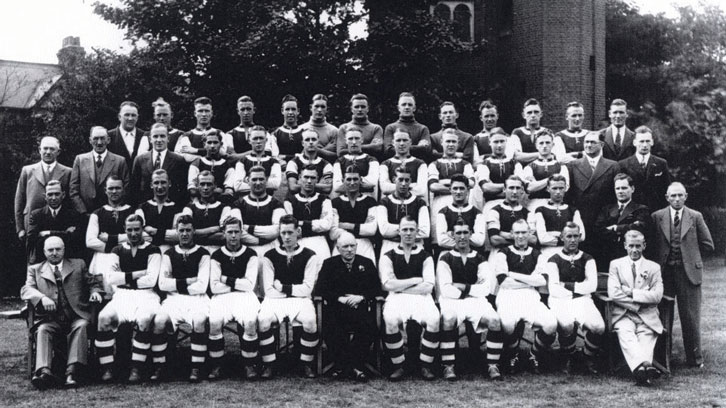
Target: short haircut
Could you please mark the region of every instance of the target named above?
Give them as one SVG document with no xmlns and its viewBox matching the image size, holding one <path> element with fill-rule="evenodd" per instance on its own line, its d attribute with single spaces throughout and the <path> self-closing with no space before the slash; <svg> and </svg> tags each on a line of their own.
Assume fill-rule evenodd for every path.
<svg viewBox="0 0 726 408">
<path fill-rule="evenodd" d="M 551 130 L 547 129 L 543 129 L 545 130 L 539 132 L 535 137 L 535 144 L 539 138 L 545 136 L 550 137 L 554 142 L 554 135 Z"/>
<path fill-rule="evenodd" d="M 410 92 L 406 91 L 399 93 L 398 100 L 399 100 L 404 97 L 410 97 L 414 99 L 415 102 L 415 98 L 414 95 Z"/>
<path fill-rule="evenodd" d="M 224 219 L 224 220 L 222 224 L 222 231 L 225 231 L 227 226 L 230 225 L 236 225 L 240 227 L 241 229 L 242 225 L 242 221 L 235 217 L 229 216 Z"/>
<path fill-rule="evenodd" d="M 153 171 L 151 175 L 152 179 L 155 176 L 162 176 L 162 175 L 167 177 L 167 181 L 169 178 L 169 176 L 166 170 L 162 169 L 157 169 Z"/>
<path fill-rule="evenodd" d="M 396 167 L 394 171 L 396 175 L 397 178 L 399 174 L 409 174 L 409 176 L 412 172 L 405 166 L 403 165 L 399 165 L 401 166 Z"/>
<path fill-rule="evenodd" d="M 450 185 L 452 185 L 456 182 L 460 182 L 464 184 L 468 189 L 469 187 L 469 179 L 461 173 L 457 173 L 450 177 Z"/>
<path fill-rule="evenodd" d="M 266 171 L 264 167 L 260 165 L 253 165 L 255 166 L 251 167 L 248 173 L 250 175 L 254 172 L 261 172 L 267 177 Z"/>
<path fill-rule="evenodd" d="M 360 170 L 358 166 L 354 163 L 352 164 L 347 166 L 344 170 L 344 174 L 352 173 L 359 174 L 360 174 Z"/>
<path fill-rule="evenodd" d="M 610 105 L 611 107 L 614 106 L 622 106 L 626 108 L 627 110 L 627 103 L 625 100 L 621 99 L 618 98 L 613 100 Z"/>
<path fill-rule="evenodd" d="M 155 123 L 151 126 L 150 131 L 151 131 L 155 129 L 160 128 L 164 129 L 167 134 L 168 134 L 168 130 L 166 126 L 162 123 Z"/>
<path fill-rule="evenodd" d="M 458 111 L 454 103 L 450 101 L 444 101 L 439 107 L 440 110 L 444 108 L 446 106 L 451 106 L 455 109 L 454 110 L 458 112 Z"/>
<path fill-rule="evenodd" d="M 186 214 L 181 214 L 177 219 L 175 226 L 175 228 L 178 228 L 180 224 L 185 224 L 192 225 L 192 228 L 194 228 L 192 215 Z"/>
<path fill-rule="evenodd" d="M 600 142 L 604 142 L 605 138 L 605 132 L 593 131 L 589 131 L 585 136 L 585 138 L 590 135 L 593 134 L 597 135 L 598 139 Z"/>
<path fill-rule="evenodd" d="M 396 128 L 394 131 L 394 138 L 396 134 L 402 133 L 408 135 L 409 139 L 411 139 L 411 137 L 410 133 L 407 129 L 403 128 Z"/>
<path fill-rule="evenodd" d="M 313 164 L 307 164 L 309 165 L 305 165 L 300 171 L 300 174 L 305 171 L 311 171 L 315 173 L 316 177 L 318 176 L 318 172 L 317 167 Z"/>
<path fill-rule="evenodd" d="M 503 128 L 499 127 L 495 127 L 490 130 L 490 138 L 495 135 L 502 135 L 506 137 L 508 137 L 509 136 Z"/>
<path fill-rule="evenodd" d="M 405 215 L 400 221 L 399 224 L 405 221 L 409 222 L 413 222 L 417 224 L 415 225 L 418 225 L 418 221 L 413 216 L 409 215 Z"/>
<path fill-rule="evenodd" d="M 480 112 L 484 109 L 493 109 L 498 111 L 498 109 L 496 105 L 490 100 L 484 100 L 479 104 L 479 108 L 478 111 Z"/>
<path fill-rule="evenodd" d="M 536 105 L 541 106 L 541 105 L 538 100 L 534 98 L 530 98 L 525 101 L 523 105 L 523 108 L 527 108 L 525 107 Z"/>
<path fill-rule="evenodd" d="M 581 232 L 580 230 L 580 226 L 572 221 L 567 221 L 563 228 L 563 233 L 565 229 L 577 229 L 579 234 Z"/>
<path fill-rule="evenodd" d="M 583 104 L 577 101 L 572 101 L 574 102 L 569 102 L 566 107 L 567 108 L 572 108 L 570 107 L 579 108 L 584 108 Z"/>
<path fill-rule="evenodd" d="M 60 148 L 60 143 L 58 139 L 54 136 L 43 136 L 40 140 L 39 146 L 40 145 L 42 145 L 44 141 L 48 141 L 52 144 L 57 148 Z"/>
<path fill-rule="evenodd" d="M 89 135 L 91 135 L 92 136 L 95 130 L 102 130 L 106 135 L 108 138 L 108 131 L 105 127 L 101 126 L 92 126 L 90 130 Z"/>
<path fill-rule="evenodd" d="M 645 237 L 643 233 L 635 229 L 631 229 L 626 232 L 624 236 L 626 243 L 628 240 L 637 239 L 641 239 L 641 240 L 645 241 Z"/>
<path fill-rule="evenodd" d="M 195 106 L 198 105 L 210 105 L 212 104 L 212 100 L 209 97 L 203 96 L 195 99 L 193 103 Z"/>
<path fill-rule="evenodd" d="M 357 132 L 362 134 L 362 130 L 356 126 L 352 126 L 348 128 L 347 128 L 345 132 L 345 136 L 352 132 Z"/>
<path fill-rule="evenodd" d="M 237 99 L 237 104 L 241 103 L 242 102 L 249 102 L 254 104 L 254 103 L 251 97 L 247 96 L 248 95 L 243 95 Z"/>
<path fill-rule="evenodd" d="M 353 240 L 353 242 L 357 244 L 357 242 L 354 235 L 347 231 L 343 230 L 338 237 L 336 241 L 336 245 L 345 239 L 352 240 Z"/>
<path fill-rule="evenodd" d="M 153 102 L 152 103 L 152 108 L 162 107 L 166 107 L 170 109 L 171 111 L 171 107 L 169 103 L 165 101 L 162 97 L 159 97 L 158 99 Z"/>
<path fill-rule="evenodd" d="M 328 101 L 328 97 L 326 95 L 322 94 L 316 94 L 312 97 L 312 101 L 314 102 L 318 100 L 322 100 L 327 102 Z"/>
<path fill-rule="evenodd" d="M 458 143 L 458 134 L 456 133 L 456 129 L 452 128 L 448 128 L 443 130 L 441 138 L 441 141 L 443 141 L 444 137 L 448 135 L 453 135 L 457 140 Z"/>
<path fill-rule="evenodd" d="M 141 223 L 141 227 L 143 228 L 145 224 L 142 216 L 138 214 L 134 213 L 127 216 L 124 223 L 125 225 L 131 222 L 139 222 Z"/>
<path fill-rule="evenodd" d="M 643 125 L 638 127 L 637 127 L 634 132 L 636 135 L 639 134 L 653 134 L 652 130 L 648 127 Z"/>
<path fill-rule="evenodd" d="M 306 128 L 302 131 L 302 135 L 304 135 L 307 133 L 314 133 L 317 138 L 320 139 L 320 135 L 319 133 L 316 129 L 310 128 Z"/>
<path fill-rule="evenodd" d="M 119 112 L 123 107 L 128 106 L 130 106 L 136 108 L 138 111 L 139 107 L 138 104 L 132 101 L 124 101 L 120 104 L 119 108 Z"/>
<path fill-rule="evenodd" d="M 512 230 L 513 230 L 515 225 L 523 225 L 527 226 L 528 231 L 530 229 L 529 224 L 525 219 L 521 218 L 520 218 L 516 220 L 515 220 L 512 225 Z"/>
<path fill-rule="evenodd" d="M 261 125 L 255 125 L 249 130 L 251 134 L 254 131 L 261 131 L 267 133 L 267 131 L 265 127 Z"/>
<path fill-rule="evenodd" d="M 47 191 L 49 187 L 56 187 L 56 186 L 60 187 L 61 191 L 62 192 L 63 192 L 63 188 L 62 183 L 58 180 L 51 180 L 46 183 L 45 190 Z"/>
<path fill-rule="evenodd" d="M 458 226 L 461 227 L 467 227 L 467 228 L 471 233 L 471 228 L 467 222 L 461 217 L 458 217 L 455 222 L 453 226 L 453 229 Z"/>
<path fill-rule="evenodd" d="M 548 177 L 547 186 L 550 186 L 552 183 L 557 182 L 563 182 L 567 183 L 567 179 L 561 174 L 559 172 Z"/>
<path fill-rule="evenodd" d="M 360 93 L 356 93 L 350 98 L 350 102 L 351 104 L 356 100 L 364 100 L 368 101 L 368 97 L 364 94 Z"/>
<path fill-rule="evenodd" d="M 287 95 L 283 96 L 281 104 L 283 104 L 287 102 L 293 102 L 297 103 L 298 101 L 298 99 L 294 96 L 290 94 L 285 94 Z"/>
<path fill-rule="evenodd" d="M 670 194 L 671 189 L 674 188 L 680 187 L 681 188 L 685 191 L 687 192 L 686 187 L 680 182 L 676 181 L 674 182 L 673 182 L 668 186 L 666 194 Z"/>
<path fill-rule="evenodd" d="M 108 185 L 109 181 L 121 181 L 122 183 L 122 188 L 123 186 L 123 180 L 119 177 L 115 175 L 109 175 L 104 181 L 104 187 L 105 189 Z"/>
<path fill-rule="evenodd" d="M 202 170 L 197 176 L 196 181 L 198 182 L 201 177 L 212 177 L 213 181 L 214 182 L 216 186 L 216 182 L 214 174 L 210 171 L 208 170 Z"/>
<path fill-rule="evenodd" d="M 508 183 L 509 182 L 519 182 L 523 187 L 525 184 L 524 182 L 519 176 L 515 175 L 510 175 L 510 176 L 506 178 L 504 182 L 505 187 L 505 189 Z"/>
<path fill-rule="evenodd" d="M 614 183 L 620 180 L 625 180 L 627 181 L 629 186 L 632 187 L 634 186 L 634 182 L 632 178 L 632 177 L 627 174 L 623 173 L 619 173 L 617 174 L 616 174 L 613 180 Z"/>
<path fill-rule="evenodd" d="M 279 223 L 281 227 L 283 224 L 298 226 L 298 220 L 291 214 L 285 214 L 280 218 Z"/>
<path fill-rule="evenodd" d="M 205 133 L 202 138 L 202 143 L 206 143 L 207 139 L 210 137 L 217 137 L 221 145 L 222 143 L 222 137 L 220 133 L 215 129 L 211 129 L 206 132 Z"/>
</svg>

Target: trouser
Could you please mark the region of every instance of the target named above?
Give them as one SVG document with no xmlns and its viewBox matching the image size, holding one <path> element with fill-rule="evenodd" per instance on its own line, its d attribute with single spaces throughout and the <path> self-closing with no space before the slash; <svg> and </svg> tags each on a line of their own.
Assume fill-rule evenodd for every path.
<svg viewBox="0 0 726 408">
<path fill-rule="evenodd" d="M 74 320 L 68 328 L 64 328 L 57 322 L 53 321 L 41 323 L 37 328 L 36 341 L 36 359 L 35 370 L 46 367 L 51 368 L 53 347 L 54 342 L 58 340 L 58 336 L 65 335 L 67 343 L 67 350 L 66 375 L 72 374 L 77 364 L 87 366 L 88 344 L 87 326 L 91 323 L 87 320 L 80 318 Z"/>
<path fill-rule="evenodd" d="M 665 266 L 663 273 L 664 295 L 675 297 L 677 304 L 679 316 L 681 323 L 685 354 L 687 364 L 694 365 L 703 363 L 703 356 L 701 347 L 700 330 L 701 301 L 702 297 L 701 285 L 694 285 L 688 278 L 682 265 L 676 266 Z M 668 329 L 672 329 L 673 323 L 671 314 L 671 321 L 665 322 Z M 659 309 L 667 306 L 667 302 L 661 302 Z M 665 312 L 661 310 L 661 317 Z"/>
<path fill-rule="evenodd" d="M 361 368 L 365 365 L 369 352 L 377 333 L 376 319 L 374 314 L 375 304 L 369 307 L 369 303 L 364 301 L 356 309 L 342 305 L 337 305 L 333 307 L 326 307 L 323 313 L 325 320 L 324 332 L 325 340 L 331 351 L 336 365 L 340 368 Z M 349 337 L 352 331 L 352 339 Z"/>
<path fill-rule="evenodd" d="M 621 349 L 631 372 L 644 362 L 652 363 L 654 348 L 659 334 L 646 325 L 638 315 L 631 313 L 627 313 L 613 325 L 617 334 Z"/>
</svg>

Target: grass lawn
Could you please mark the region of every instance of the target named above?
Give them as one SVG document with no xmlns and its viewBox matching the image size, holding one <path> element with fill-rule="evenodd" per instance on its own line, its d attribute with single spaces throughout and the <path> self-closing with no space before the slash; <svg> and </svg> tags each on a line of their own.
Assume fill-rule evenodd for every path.
<svg viewBox="0 0 726 408">
<path fill-rule="evenodd" d="M 129 387 L 122 384 L 106 385 L 89 385 L 76 390 L 57 389 L 40 392 L 32 389 L 26 371 L 26 328 L 23 320 L 0 320 L 0 406 L 55 407 L 104 407 L 139 406 L 168 407 L 193 406 L 307 406 L 479 406 L 510 407 L 514 406 L 565 407 L 677 407 L 726 406 L 726 317 L 723 312 L 726 308 L 726 268 L 721 258 L 708 261 L 704 281 L 702 337 L 706 366 L 702 371 L 683 367 L 684 360 L 680 326 L 677 316 L 674 331 L 673 374 L 660 380 L 651 388 L 635 387 L 631 378 L 606 375 L 591 377 L 551 373 L 538 376 L 519 374 L 500 383 L 491 383 L 480 374 L 464 374 L 457 383 L 447 383 L 441 380 L 429 383 L 413 379 L 394 384 L 379 378 L 362 385 L 349 382 L 335 382 L 329 379 L 303 380 L 284 374 L 278 379 L 263 383 L 248 383 L 235 378 L 212 383 L 190 384 L 182 380 L 158 385 L 151 384 Z M 5 302 L 0 305 L 1 310 L 17 308 L 18 302 Z"/>
</svg>

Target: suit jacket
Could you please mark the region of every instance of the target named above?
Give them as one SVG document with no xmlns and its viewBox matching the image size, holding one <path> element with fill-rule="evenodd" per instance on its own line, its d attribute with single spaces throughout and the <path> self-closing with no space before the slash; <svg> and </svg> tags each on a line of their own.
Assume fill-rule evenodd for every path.
<svg viewBox="0 0 726 408">
<path fill-rule="evenodd" d="M 97 209 L 95 205 L 97 193 L 104 183 L 108 176 L 114 175 L 123 180 L 124 190 L 128 197 L 129 177 L 129 172 L 124 158 L 109 151 L 100 170 L 98 178 L 96 175 L 95 160 L 95 153 L 92 151 L 86 153 L 80 154 L 75 158 L 72 171 L 70 183 L 70 196 L 76 211 L 82 214 L 90 213 Z M 105 200 L 99 200 L 105 203 Z"/>
<path fill-rule="evenodd" d="M 669 172 L 668 164 L 666 160 L 651 154 L 644 170 L 635 155 L 633 155 L 619 162 L 621 172 L 629 175 L 634 180 L 635 191 L 633 195 L 633 200 L 646 206 L 653 211 L 668 205 L 665 196 L 667 189 L 671 182 L 671 176 Z"/>
<path fill-rule="evenodd" d="M 586 157 L 582 157 L 567 164 L 570 177 L 570 185 L 567 195 L 567 201 L 580 211 L 583 222 L 589 233 L 594 227 L 599 209 L 607 204 L 615 202 L 614 185 L 614 178 L 619 170 L 617 162 L 601 157 L 593 172 Z"/>
<path fill-rule="evenodd" d="M 644 323 L 657 333 L 661 333 L 664 329 L 659 316 L 658 307 L 663 295 L 663 285 L 660 266 L 654 262 L 643 259 L 634 279 L 631 266 L 632 262 L 628 256 L 613 260 L 610 264 L 608 279 L 608 296 L 613 300 L 612 323 L 616 322 L 625 316 L 628 311 L 635 313 L 642 319 Z M 632 296 L 626 295 L 623 291 L 624 286 L 632 289 Z"/>
<path fill-rule="evenodd" d="M 45 260 L 43 249 L 44 242 L 48 237 L 39 237 L 40 231 L 51 231 L 51 236 L 57 236 L 62 238 L 65 244 L 66 254 L 70 257 L 79 257 L 83 256 L 85 229 L 86 223 L 82 216 L 69 205 L 63 205 L 55 217 L 52 216 L 50 207 L 46 205 L 45 207 L 35 210 L 31 213 L 28 231 L 27 230 L 29 255 L 28 263 L 32 264 L 41 262 Z M 70 227 L 76 227 L 75 231 L 71 233 L 65 231 Z"/>
<path fill-rule="evenodd" d="M 635 229 L 641 232 L 648 238 L 650 234 L 651 212 L 646 206 L 636 203 L 633 199 L 623 210 L 621 215 L 619 211 L 618 204 L 610 204 L 602 208 L 599 213 L 596 221 L 594 230 L 591 236 L 595 246 L 598 250 L 594 255 L 600 256 L 608 262 L 613 259 L 627 255 L 624 246 L 624 236 L 627 231 Z M 612 225 L 616 225 L 616 229 L 614 232 L 606 228 Z M 608 264 L 601 262 L 600 264 L 604 269 Z"/>
<path fill-rule="evenodd" d="M 34 210 L 42 207 L 46 205 L 45 198 L 45 188 L 47 181 L 54 180 L 60 181 L 63 191 L 68 193 L 71 174 L 71 168 L 57 163 L 50 175 L 45 175 L 42 166 L 41 162 L 24 166 L 21 171 L 16 190 L 15 199 L 15 218 L 16 232 L 28 229 L 30 213 Z"/>
<path fill-rule="evenodd" d="M 699 286 L 702 282 L 703 262 L 701 256 L 701 248 L 710 251 L 714 250 L 714 244 L 709 230 L 700 212 L 684 207 L 682 214 L 681 227 L 681 254 L 683 262 L 683 268 L 691 283 Z M 652 219 L 655 230 L 655 236 L 652 242 L 651 246 L 655 247 L 654 260 L 660 264 L 665 266 L 670 250 L 670 239 L 672 223 L 670 213 L 670 206 L 652 213 Z M 665 275 L 666 280 L 673 278 Z"/>
<path fill-rule="evenodd" d="M 145 153 L 143 151 L 139 151 L 140 146 L 139 145 L 142 138 L 146 137 L 146 131 L 135 127 L 135 139 L 134 150 L 132 154 L 129 153 L 124 142 L 123 137 L 118 126 L 115 128 L 108 131 L 110 142 L 108 146 L 109 151 L 123 157 L 125 159 L 127 168 L 132 168 L 134 159 L 141 153 Z M 151 146 L 149 142 L 149 147 Z"/>
<path fill-rule="evenodd" d="M 599 132 L 605 134 L 605 138 L 603 148 L 603 156 L 611 160 L 618 161 L 622 160 L 634 154 L 635 154 L 635 146 L 633 145 L 634 137 L 634 132 L 626 127 L 624 134 L 624 140 L 622 141 L 619 153 L 616 153 L 612 129 L 611 125 Z"/>
<path fill-rule="evenodd" d="M 63 260 L 63 267 L 61 271 L 63 288 L 69 303 L 74 312 L 80 317 L 90 321 L 92 317 L 89 308 L 89 300 L 92 293 L 103 294 L 101 283 L 96 276 L 89 274 L 84 261 L 80 259 L 67 259 Z M 21 289 L 21 299 L 29 301 L 37 308 L 44 296 L 50 298 L 58 305 L 58 289 L 51 265 L 47 261 L 29 266 L 27 272 L 26 283 Z M 40 309 L 39 317 L 54 319 L 52 315 L 43 313 Z"/>
<path fill-rule="evenodd" d="M 152 152 L 147 152 L 138 155 L 134 161 L 131 176 L 130 194 L 128 201 L 135 205 L 143 202 L 149 199 L 153 198 L 153 192 L 150 186 L 151 180 L 151 176 L 154 170 L 154 165 L 152 159 Z M 183 206 L 188 202 L 187 191 L 186 187 L 188 167 L 187 163 L 182 156 L 167 149 L 167 152 L 162 163 L 161 168 L 167 171 L 171 184 L 169 192 L 169 199 L 179 205 Z"/>
</svg>

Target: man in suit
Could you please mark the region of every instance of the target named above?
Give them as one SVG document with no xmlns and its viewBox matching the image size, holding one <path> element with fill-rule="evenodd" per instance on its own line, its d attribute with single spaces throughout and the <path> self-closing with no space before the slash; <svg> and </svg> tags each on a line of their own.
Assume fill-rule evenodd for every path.
<svg viewBox="0 0 726 408">
<path fill-rule="evenodd" d="M 76 211 L 83 215 L 89 214 L 107 203 L 105 192 L 105 181 L 109 176 L 114 175 L 123 181 L 124 190 L 128 192 L 129 180 L 128 167 L 124 158 L 107 150 L 110 139 L 106 128 L 96 126 L 91 129 L 90 142 L 93 149 L 91 152 L 80 154 L 75 158 L 70 179 L 70 196 Z"/>
<path fill-rule="evenodd" d="M 592 235 L 593 242 L 597 251 L 593 254 L 597 261 L 599 270 L 605 270 L 611 260 L 625 256 L 624 244 L 624 236 L 627 231 L 635 229 L 648 236 L 650 232 L 650 210 L 645 206 L 636 202 L 632 198 L 635 190 L 632 177 L 619 172 L 614 179 L 614 187 L 617 203 L 609 204 L 601 208 L 595 224 L 595 229 Z"/>
<path fill-rule="evenodd" d="M 665 199 L 667 189 L 671 182 L 671 177 L 668 166 L 668 162 L 664 159 L 650 153 L 654 143 L 652 130 L 645 126 L 640 126 L 635 131 L 634 142 L 636 153 L 619 162 L 620 170 L 633 178 L 635 189 L 633 199 L 637 202 L 645 205 L 652 211 L 662 208 L 668 204 Z"/>
<path fill-rule="evenodd" d="M 85 220 L 69 205 L 62 205 L 66 194 L 62 189 L 60 180 L 52 180 L 47 183 L 45 192 L 46 206 L 35 210 L 30 215 L 30 221 L 27 233 L 28 234 L 29 264 L 39 263 L 45 260 L 43 250 L 45 240 L 51 236 L 60 236 L 64 241 L 69 257 L 82 257 L 82 240 Z"/>
<path fill-rule="evenodd" d="M 167 148 L 172 151 L 174 151 L 177 142 L 184 132 L 179 129 L 173 128 L 171 121 L 173 118 L 173 112 L 169 103 L 162 98 L 160 97 L 151 104 L 154 112 L 153 116 L 155 123 L 160 123 L 165 125 L 168 131 L 168 143 Z M 149 144 L 153 144 L 150 138 L 150 132 L 145 132 L 144 136 L 148 138 Z"/>
<path fill-rule="evenodd" d="M 580 210 L 583 223 L 588 236 L 593 232 L 599 208 L 607 204 L 615 202 L 614 187 L 614 178 L 618 171 L 618 166 L 616 162 L 603 157 L 602 150 L 604 134 L 590 131 L 584 138 L 584 156 L 567 164 L 570 177 L 570 187 L 567 194 L 567 202 Z M 590 242 L 583 242 L 583 249 L 590 254 L 592 246 Z"/>
<path fill-rule="evenodd" d="M 136 205 L 154 197 L 151 184 L 151 177 L 153 172 L 158 169 L 162 169 L 166 171 L 169 178 L 169 199 L 178 204 L 187 203 L 186 188 L 187 164 L 183 157 L 173 152 L 168 149 L 168 127 L 162 123 L 155 123 L 150 130 L 150 138 L 153 150 L 149 152 L 142 153 L 135 158 L 131 175 L 130 197 Z"/>
<path fill-rule="evenodd" d="M 668 187 L 666 197 L 670 206 L 652 213 L 652 220 L 655 227 L 655 251 L 654 260 L 663 266 L 663 281 L 666 295 L 676 297 L 683 335 L 686 363 L 690 366 L 703 368 L 703 358 L 700 339 L 700 317 L 702 292 L 701 288 L 703 268 L 701 250 L 714 251 L 714 244 L 709 230 L 701 213 L 684 206 L 688 196 L 685 188 L 681 183 L 675 182 Z M 667 326 L 672 327 L 671 320 Z"/>
<path fill-rule="evenodd" d="M 626 127 L 627 109 L 627 103 L 621 99 L 614 99 L 611 103 L 608 115 L 611 121 L 611 125 L 599 132 L 604 135 L 605 144 L 603 148 L 603 155 L 605 158 L 617 161 L 625 159 L 635 153 L 635 146 L 633 145 L 634 137 L 634 132 Z"/>
<path fill-rule="evenodd" d="M 44 248 L 47 261 L 28 267 L 26 282 L 21 291 L 21 298 L 31 302 L 36 309 L 38 317 L 41 321 L 37 327 L 37 348 L 34 374 L 31 381 L 36 388 L 44 389 L 52 385 L 56 380 L 50 369 L 53 355 L 53 342 L 64 336 L 67 340 L 68 359 L 66 363 L 65 386 L 72 387 L 78 385 L 78 377 L 83 367 L 87 365 L 87 354 L 88 350 L 87 329 L 92 317 L 89 308 L 89 302 L 99 302 L 103 299 L 101 285 L 88 272 L 82 260 L 64 258 L 64 241 L 58 237 L 51 237 L 45 241 Z"/>
<path fill-rule="evenodd" d="M 660 302 L 663 295 L 663 285 L 660 266 L 656 263 L 643 258 L 642 254 L 645 247 L 645 238 L 638 230 L 631 230 L 625 234 L 625 248 L 628 255 L 610 262 L 608 281 L 608 295 L 613 301 L 612 321 L 625 359 L 635 378 L 638 385 L 650 385 L 651 380 L 661 374 L 652 364 L 654 347 L 658 336 L 663 330 L 657 306 Z"/>
<path fill-rule="evenodd" d="M 41 208 L 45 205 L 45 187 L 50 180 L 59 180 L 63 190 L 68 191 L 71 174 L 71 169 L 57 162 L 57 157 L 60 152 L 59 142 L 57 138 L 50 136 L 46 136 L 41 139 L 39 150 L 41 158 L 40 162 L 22 167 L 17 186 L 15 198 L 15 218 L 16 232 L 19 239 L 24 240 L 26 236 L 31 212 L 36 209 Z"/>
<path fill-rule="evenodd" d="M 148 138 L 144 135 L 145 131 L 136 127 L 138 119 L 138 106 L 135 102 L 129 101 L 125 101 L 121 103 L 118 117 L 120 125 L 114 129 L 108 132 L 110 139 L 108 148 L 111 152 L 121 156 L 125 159 L 127 168 L 131 168 L 134 160 L 138 154 L 148 151 L 150 147 Z"/>
</svg>

